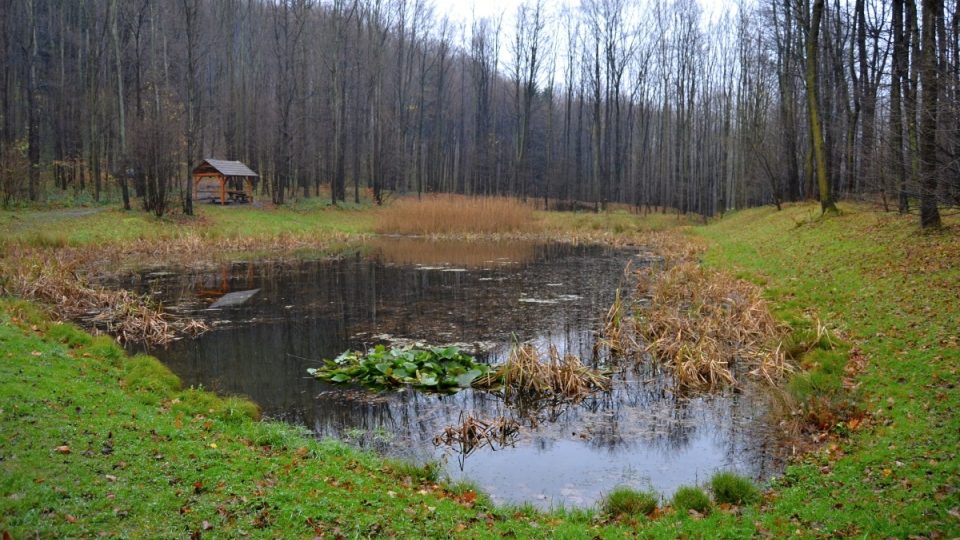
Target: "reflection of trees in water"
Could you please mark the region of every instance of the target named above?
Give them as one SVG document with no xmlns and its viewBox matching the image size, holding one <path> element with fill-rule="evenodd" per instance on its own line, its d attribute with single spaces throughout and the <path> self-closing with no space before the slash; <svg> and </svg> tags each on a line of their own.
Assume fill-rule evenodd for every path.
<svg viewBox="0 0 960 540">
<path fill-rule="evenodd" d="M 611 455 L 636 449 L 667 457 L 685 450 L 701 432 L 726 454 L 729 465 L 740 467 L 747 463 L 760 465 L 752 473 L 762 475 L 771 470 L 766 447 L 757 444 L 760 425 L 756 407 L 760 405 L 758 398 L 739 394 L 687 397 L 673 394 L 668 377 L 656 376 L 655 368 L 648 367 L 618 375 L 611 391 L 597 394 L 577 404 L 551 402 L 544 406 L 549 412 L 540 415 L 541 422 L 531 423 L 527 417 L 531 403 L 521 412 L 494 394 L 477 391 L 464 391 L 452 396 L 432 396 L 410 391 L 379 395 L 372 401 L 362 394 L 332 392 L 319 398 L 314 415 L 313 429 L 321 435 L 342 438 L 346 430 L 360 429 L 370 432 L 385 430 L 393 434 L 394 438 L 388 452 L 397 454 L 429 456 L 433 438 L 449 425 L 456 425 L 463 410 L 477 418 L 513 417 L 524 423 L 519 444 L 528 445 L 544 452 L 560 440 L 580 440 L 597 451 Z"/>
</svg>

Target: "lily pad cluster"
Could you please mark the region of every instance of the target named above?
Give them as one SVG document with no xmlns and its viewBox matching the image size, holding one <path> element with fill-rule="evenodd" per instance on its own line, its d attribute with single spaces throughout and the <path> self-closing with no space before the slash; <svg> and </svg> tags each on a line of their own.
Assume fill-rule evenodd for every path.
<svg viewBox="0 0 960 540">
<path fill-rule="evenodd" d="M 489 372 L 489 366 L 478 362 L 471 356 L 454 347 L 439 347 L 419 348 L 415 347 L 393 348 L 377 345 L 370 352 L 348 351 L 331 360 L 325 360 L 323 367 L 307 370 L 310 374 L 320 380 L 337 383 L 354 383 L 379 389 L 405 385 L 409 385 L 422 390 L 441 392 L 452 392 L 472 386 L 473 382 Z"/>
</svg>

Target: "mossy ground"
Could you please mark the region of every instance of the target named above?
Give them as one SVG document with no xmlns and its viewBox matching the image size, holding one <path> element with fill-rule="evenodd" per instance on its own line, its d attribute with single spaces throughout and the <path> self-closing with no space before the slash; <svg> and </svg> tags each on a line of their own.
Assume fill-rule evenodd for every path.
<svg viewBox="0 0 960 540">
<path fill-rule="evenodd" d="M 795 205 L 778 212 L 770 209 L 743 211 L 689 231 L 710 241 L 704 262 L 764 285 L 780 316 L 796 330 L 799 360 L 814 373 L 790 384 L 796 396 L 854 390 L 858 407 L 868 413 L 861 421 L 827 426 L 825 442 L 791 466 L 759 504 L 732 510 L 720 506 L 703 519 L 668 511 L 651 520 L 613 520 L 591 511 L 571 510 L 540 513 L 528 508 L 494 508 L 470 486 L 443 487 L 412 468 L 386 462 L 336 443 L 315 441 L 304 431 L 284 424 L 256 421 L 256 407 L 241 398 L 221 398 L 200 389 L 182 389 L 178 380 L 151 357 L 129 357 L 107 338 L 93 338 L 74 326 L 53 323 L 33 305 L 3 299 L 0 310 L 0 526 L 14 537 L 93 537 L 101 533 L 123 537 L 180 537 L 198 533 L 204 537 L 303 537 L 316 534 L 351 537 L 401 537 L 498 536 L 576 538 L 639 536 L 652 538 L 701 537 L 745 538 L 757 535 L 816 537 L 952 537 L 960 535 L 960 331 L 960 242 L 956 223 L 944 234 L 919 234 L 915 220 L 843 205 L 841 215 L 819 219 L 814 205 Z M 287 228 L 362 227 L 369 214 L 356 210 L 282 210 L 259 218 L 246 209 L 223 218 L 222 234 L 245 234 L 250 230 L 282 235 Z M 68 246 L 103 241 L 124 242 L 194 224 L 164 224 L 157 233 L 153 218 L 107 210 L 79 218 L 80 226 L 61 227 Z M 625 216 L 615 218 L 626 230 L 657 229 Z M 39 226 L 17 227 L 15 235 L 42 234 L 44 218 L 36 217 Z M 852 358 L 866 366 L 852 381 L 846 375 Z M 14 217 L 0 215 L 0 229 L 13 230 Z M 574 215 L 586 228 L 604 220 Z M 818 332 L 818 319 L 836 342 Z M 117 215 L 134 221 L 117 226 Z"/>
</svg>

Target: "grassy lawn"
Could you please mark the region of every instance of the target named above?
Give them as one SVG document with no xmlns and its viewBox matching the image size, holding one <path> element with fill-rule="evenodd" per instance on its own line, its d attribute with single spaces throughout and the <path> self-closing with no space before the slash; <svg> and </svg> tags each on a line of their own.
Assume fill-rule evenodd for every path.
<svg viewBox="0 0 960 540">
<path fill-rule="evenodd" d="M 83 209 L 20 211 L 0 211 L 0 234 L 8 242 L 18 241 L 37 246 L 83 246 L 115 243 L 148 242 L 190 236 L 197 236 L 213 242 L 224 238 L 322 235 L 326 233 L 361 233 L 370 231 L 375 214 L 368 210 L 349 208 L 330 208 L 321 210 L 290 208 L 263 209 L 248 207 L 224 207 L 203 204 L 196 207 L 195 216 L 191 218 L 180 216 L 176 219 L 158 219 L 151 215 L 140 211 L 127 212 L 116 209 Z"/>
<path fill-rule="evenodd" d="M 960 241 L 956 222 L 946 234 L 920 235 L 915 220 L 849 207 L 840 216 L 819 220 L 812 204 L 738 212 L 707 226 L 684 229 L 711 243 L 703 262 L 764 285 L 781 318 L 798 328 L 812 327 L 818 319 L 850 346 L 837 348 L 845 356 L 867 359 L 853 392 L 868 414 L 861 423 L 834 425 L 825 441 L 787 470 L 758 504 L 716 510 L 705 518 L 669 511 L 651 520 L 643 516 L 614 519 L 596 510 L 539 513 L 527 508 L 495 508 L 467 486 L 444 486 L 430 472 L 382 460 L 331 442 L 317 442 L 302 430 L 279 423 L 257 421 L 255 407 L 240 398 L 223 399 L 198 389 L 182 389 L 177 378 L 150 357 L 128 357 L 106 338 L 92 338 L 71 325 L 54 323 L 29 303 L 0 300 L 0 529 L 20 537 L 94 537 L 101 533 L 123 537 L 306 537 L 316 535 L 355 537 L 472 537 L 495 536 L 578 538 L 639 536 L 652 538 L 703 537 L 955 537 L 960 535 L 960 348 Z M 154 238 L 211 222 L 213 235 L 352 233 L 372 229 L 375 211 L 218 209 L 203 207 L 197 223 L 156 225 L 154 218 L 108 210 L 70 219 L 70 227 L 58 226 L 69 245 Z M 537 214 L 555 230 L 602 230 L 619 235 L 668 227 L 674 216 L 641 218 L 618 212 L 612 216 L 583 214 Z M 41 234 L 24 220 L 47 224 L 42 215 L 13 216 L 0 213 L 0 231 L 17 235 Z M 808 367 L 822 370 L 815 356 Z"/>
</svg>

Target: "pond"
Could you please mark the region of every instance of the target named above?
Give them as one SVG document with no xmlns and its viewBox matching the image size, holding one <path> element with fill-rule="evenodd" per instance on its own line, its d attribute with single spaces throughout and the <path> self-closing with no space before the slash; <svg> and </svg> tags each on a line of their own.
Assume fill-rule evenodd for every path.
<svg viewBox="0 0 960 540">
<path fill-rule="evenodd" d="M 522 415 L 520 436 L 512 446 L 479 449 L 465 458 L 433 443 L 433 438 L 468 414 L 482 418 L 521 416 L 497 395 L 473 389 L 444 397 L 407 390 L 377 393 L 356 387 L 326 384 L 308 377 L 307 369 L 348 349 L 362 349 L 378 343 L 454 344 L 493 364 L 504 361 L 513 341 L 526 341 L 578 355 L 589 365 L 613 366 L 593 351 L 597 332 L 618 286 L 627 286 L 624 267 L 647 264 L 638 251 L 597 246 L 522 242 L 448 242 L 399 237 L 380 237 L 335 260 L 233 262 L 209 271 L 142 271 L 120 285 L 153 295 L 171 309 L 209 322 L 213 330 L 196 339 L 179 341 L 153 352 L 186 382 L 223 393 L 246 395 L 258 403 L 266 416 L 304 425 L 320 437 L 332 437 L 388 455 L 415 460 L 442 459 L 448 477 L 473 481 L 498 502 L 530 502 L 541 507 L 591 505 L 617 484 L 652 489 L 669 496 L 678 486 L 705 482 L 718 469 L 735 470 L 761 479 L 779 470 L 772 429 L 766 421 L 767 398 L 758 391 L 687 397 L 675 394 L 670 378 L 649 363 L 618 369 L 612 387 L 579 403 L 547 407 L 533 415 Z M 228 292 L 259 290 L 237 306 L 210 307 Z"/>
</svg>

